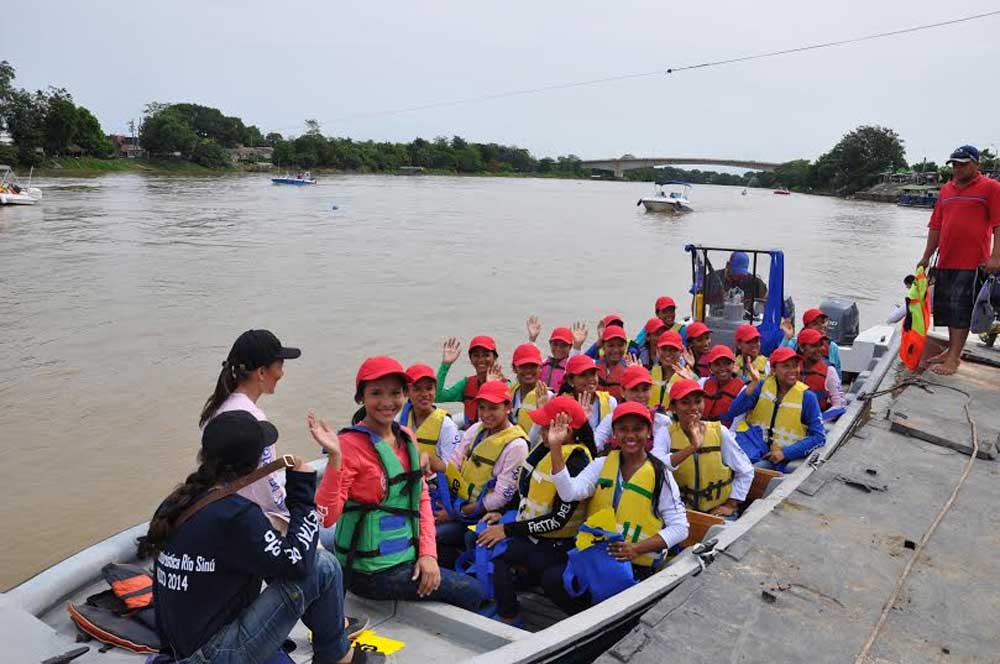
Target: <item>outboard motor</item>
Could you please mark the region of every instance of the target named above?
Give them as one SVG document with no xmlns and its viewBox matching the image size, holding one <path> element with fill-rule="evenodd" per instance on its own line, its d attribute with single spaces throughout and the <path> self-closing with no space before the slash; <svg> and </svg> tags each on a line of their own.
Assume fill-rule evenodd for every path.
<svg viewBox="0 0 1000 664">
<path fill-rule="evenodd" d="M 821 301 L 820 308 L 829 319 L 827 330 L 828 337 L 840 346 L 852 346 L 859 333 L 859 312 L 855 301 L 838 298 L 826 298 Z"/>
<path fill-rule="evenodd" d="M 735 342 L 735 329 L 741 325 L 749 322 L 749 315 L 746 309 L 745 295 L 741 289 L 734 288 L 726 292 L 723 303 L 709 305 L 705 322 L 712 331 L 712 339 L 713 345 L 718 344 L 733 346 Z"/>
</svg>

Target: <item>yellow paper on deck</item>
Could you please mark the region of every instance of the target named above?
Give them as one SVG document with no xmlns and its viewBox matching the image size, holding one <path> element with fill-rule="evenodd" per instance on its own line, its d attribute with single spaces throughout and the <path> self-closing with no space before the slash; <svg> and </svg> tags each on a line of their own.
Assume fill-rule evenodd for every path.
<svg viewBox="0 0 1000 664">
<path fill-rule="evenodd" d="M 376 651 L 385 655 L 391 655 L 405 648 L 405 643 L 400 641 L 377 635 L 375 631 L 371 630 L 364 630 L 353 642 L 354 646 L 364 651 Z"/>
<path fill-rule="evenodd" d="M 588 516 L 585 522 L 586 525 L 596 529 L 601 529 L 612 532 L 618 532 L 618 526 L 614 511 L 610 508 L 605 508 Z M 577 549 L 583 550 L 589 547 L 594 543 L 595 539 L 604 539 L 596 537 L 590 533 L 581 531 L 577 534 L 576 541 Z"/>
</svg>

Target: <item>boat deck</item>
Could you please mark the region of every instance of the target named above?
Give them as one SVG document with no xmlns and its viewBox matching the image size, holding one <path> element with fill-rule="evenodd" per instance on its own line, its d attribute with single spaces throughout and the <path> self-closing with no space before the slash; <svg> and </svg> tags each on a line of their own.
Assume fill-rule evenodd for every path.
<svg viewBox="0 0 1000 664">
<path fill-rule="evenodd" d="M 930 393 L 916 386 L 873 401 L 872 418 L 792 494 L 743 537 L 728 547 L 704 572 L 685 581 L 644 615 L 637 627 L 597 661 L 607 663 L 663 662 L 669 653 L 682 652 L 685 662 L 853 662 L 871 637 L 875 640 L 865 662 L 949 662 L 1000 661 L 1000 632 L 995 624 L 1000 611 L 1000 564 L 995 552 L 1000 548 L 1000 466 L 995 459 L 1000 425 L 1000 353 L 970 345 L 966 363 L 955 377 L 924 373 Z M 965 394 L 939 386 L 951 386 L 968 394 L 982 450 L 955 501 L 915 563 L 883 625 L 876 632 L 876 624 L 913 552 L 952 493 L 970 457 L 971 428 L 964 415 Z"/>
</svg>

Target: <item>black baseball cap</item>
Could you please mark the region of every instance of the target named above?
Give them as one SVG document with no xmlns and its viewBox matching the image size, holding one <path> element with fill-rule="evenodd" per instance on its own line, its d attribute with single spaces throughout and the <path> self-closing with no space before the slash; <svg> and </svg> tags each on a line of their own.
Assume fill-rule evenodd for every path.
<svg viewBox="0 0 1000 664">
<path fill-rule="evenodd" d="M 250 329 L 241 334 L 234 343 L 229 354 L 229 361 L 242 366 L 248 371 L 268 365 L 277 360 L 296 359 L 302 354 L 299 348 L 284 347 L 276 336 L 270 331 L 261 329 L 257 330 Z"/>
<path fill-rule="evenodd" d="M 249 411 L 235 410 L 221 413 L 210 420 L 203 430 L 201 445 L 203 458 L 213 458 L 225 464 L 248 464 L 258 461 L 264 449 L 278 441 L 278 430 L 268 421 L 258 421 Z"/>
<path fill-rule="evenodd" d="M 972 161 L 979 163 L 980 159 L 980 153 L 978 149 L 971 145 L 963 145 L 954 150 L 946 163 L 958 162 L 962 163 Z"/>
</svg>

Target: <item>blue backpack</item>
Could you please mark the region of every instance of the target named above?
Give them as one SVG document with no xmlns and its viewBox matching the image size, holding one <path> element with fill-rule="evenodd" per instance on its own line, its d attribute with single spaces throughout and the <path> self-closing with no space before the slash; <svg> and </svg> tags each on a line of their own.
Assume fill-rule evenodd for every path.
<svg viewBox="0 0 1000 664">
<path fill-rule="evenodd" d="M 584 549 L 571 549 L 568 553 L 568 561 L 563 574 L 563 585 L 568 594 L 573 597 L 580 597 L 589 590 L 591 601 L 596 604 L 631 587 L 636 583 L 631 563 L 627 561 L 618 561 L 609 553 L 608 546 L 611 542 L 623 542 L 624 538 L 620 533 L 592 527 L 584 523 L 580 528 L 580 532 L 588 533 L 600 539 Z"/>
</svg>

